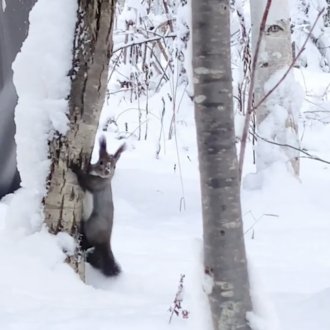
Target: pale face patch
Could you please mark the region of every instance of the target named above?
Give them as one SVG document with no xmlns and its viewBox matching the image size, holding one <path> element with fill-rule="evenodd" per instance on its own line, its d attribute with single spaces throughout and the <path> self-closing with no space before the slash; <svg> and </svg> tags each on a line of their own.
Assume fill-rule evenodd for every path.
<svg viewBox="0 0 330 330">
<path fill-rule="evenodd" d="M 83 203 L 83 221 L 87 221 L 90 217 L 93 211 L 93 204 L 94 204 L 93 200 L 93 196 L 90 192 L 86 191 L 85 191 Z"/>
</svg>

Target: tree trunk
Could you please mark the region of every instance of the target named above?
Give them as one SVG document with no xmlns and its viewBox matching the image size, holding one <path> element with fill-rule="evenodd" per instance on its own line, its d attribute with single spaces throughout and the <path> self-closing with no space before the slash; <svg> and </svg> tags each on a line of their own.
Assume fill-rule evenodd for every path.
<svg viewBox="0 0 330 330">
<path fill-rule="evenodd" d="M 45 221 L 52 233 L 64 231 L 72 235 L 78 242 L 80 234 L 80 223 L 82 212 L 82 191 L 74 175 L 68 167 L 73 162 L 84 168 L 88 165 L 93 147 L 100 113 L 103 105 L 107 85 L 108 65 L 112 50 L 112 30 L 115 8 L 115 0 L 97 0 L 93 1 L 79 0 L 78 16 L 75 33 L 73 69 L 71 73 L 72 83 L 70 97 L 70 127 L 66 136 L 56 136 L 50 144 L 50 156 L 52 160 L 51 171 L 49 178 L 48 194 L 45 199 Z M 75 255 L 68 257 L 69 262 L 82 278 L 84 278 L 84 264 L 77 247 Z"/>
<path fill-rule="evenodd" d="M 287 0 L 276 0 L 270 5 L 268 17 L 265 28 L 262 34 L 259 53 L 256 66 L 254 92 L 254 106 L 256 106 L 256 113 L 257 129 L 259 137 L 256 150 L 256 164 L 258 172 L 268 167 L 274 163 L 280 160 L 290 165 L 295 175 L 299 176 L 299 152 L 291 148 L 275 146 L 272 142 L 285 145 L 291 145 L 294 147 L 299 148 L 298 128 L 299 104 L 301 96 L 297 94 L 300 89 L 293 76 L 293 72 L 290 72 L 288 76 L 264 102 L 258 106 L 258 102 L 263 99 L 266 94 L 281 78 L 286 70 L 291 64 L 293 60 L 291 43 L 290 20 L 289 6 Z M 267 0 L 256 0 L 251 3 L 251 11 L 253 55 L 255 54 L 256 44 L 258 39 L 262 16 L 264 12 Z"/>
<path fill-rule="evenodd" d="M 238 170 L 235 143 L 232 96 L 232 82 L 230 52 L 230 15 L 229 0 L 208 0 L 202 1 L 194 0 L 192 4 L 193 30 L 193 66 L 195 89 L 195 114 L 199 155 L 204 229 L 204 254 L 205 272 L 213 283 L 209 293 L 209 298 L 214 326 L 216 330 L 250 329 L 246 317 L 246 312 L 251 309 L 246 259 L 242 227 Z"/>
</svg>

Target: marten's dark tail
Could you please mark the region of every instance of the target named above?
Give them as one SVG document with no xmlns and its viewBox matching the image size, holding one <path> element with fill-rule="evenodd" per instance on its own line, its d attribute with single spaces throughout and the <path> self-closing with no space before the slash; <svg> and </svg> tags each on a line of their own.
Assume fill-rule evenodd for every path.
<svg viewBox="0 0 330 330">
<path fill-rule="evenodd" d="M 115 260 L 109 244 L 99 244 L 95 246 L 94 246 L 92 250 L 87 254 L 87 262 L 88 262 L 94 267 L 98 269 L 106 276 L 115 276 L 119 274 L 121 270 L 120 269 L 119 265 L 117 264 Z"/>
</svg>

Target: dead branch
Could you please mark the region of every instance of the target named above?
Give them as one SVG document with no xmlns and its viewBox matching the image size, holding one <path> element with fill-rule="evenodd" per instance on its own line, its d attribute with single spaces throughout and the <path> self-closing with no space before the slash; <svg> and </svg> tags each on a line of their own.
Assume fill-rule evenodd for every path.
<svg viewBox="0 0 330 330">
<path fill-rule="evenodd" d="M 129 43 L 125 43 L 125 44 L 113 50 L 113 53 L 115 53 L 123 49 L 127 49 L 126 48 L 141 44 L 145 44 L 146 43 L 158 41 L 162 39 L 169 38 L 173 38 L 173 39 L 177 37 L 177 35 L 175 34 L 169 34 L 169 35 L 157 37 L 152 38 L 148 39 L 140 40 L 142 41 L 134 41 Z"/>
<path fill-rule="evenodd" d="M 307 151 L 298 147 L 293 146 L 288 144 L 285 144 L 273 141 L 263 137 L 258 134 L 259 133 L 254 132 L 250 132 L 250 134 L 259 139 L 265 142 L 282 147 L 286 147 L 297 151 L 308 157 L 305 158 L 307 158 L 318 161 L 328 164 L 330 164 L 330 161 L 328 161 L 317 156 L 313 155 Z"/>
</svg>

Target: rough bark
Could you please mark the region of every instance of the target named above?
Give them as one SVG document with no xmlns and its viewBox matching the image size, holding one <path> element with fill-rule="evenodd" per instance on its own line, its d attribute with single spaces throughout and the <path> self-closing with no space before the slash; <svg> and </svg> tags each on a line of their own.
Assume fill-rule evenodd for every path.
<svg viewBox="0 0 330 330">
<path fill-rule="evenodd" d="M 232 96 L 232 82 L 230 54 L 230 16 L 229 0 L 208 0 L 202 1 L 194 0 L 192 4 L 193 30 L 193 65 L 195 96 L 195 113 L 201 182 L 204 236 L 204 256 L 205 272 L 213 284 L 208 294 L 213 318 L 214 328 L 218 330 L 250 329 L 246 317 L 246 312 L 251 309 L 246 259 L 242 227 L 238 170 L 235 142 Z"/>
<path fill-rule="evenodd" d="M 93 1 L 79 0 L 78 16 L 75 33 L 73 69 L 71 73 L 72 83 L 69 102 L 70 106 L 69 118 L 70 122 L 69 130 L 66 136 L 56 136 L 50 144 L 50 156 L 52 160 L 51 171 L 49 178 L 49 184 L 48 193 L 45 199 L 45 221 L 52 233 L 63 231 L 67 232 L 78 241 L 80 234 L 80 223 L 82 212 L 82 192 L 75 175 L 68 168 L 71 162 L 81 165 L 84 169 L 89 162 L 97 129 L 99 117 L 103 104 L 107 85 L 108 65 L 112 50 L 112 28 L 113 24 L 115 0 L 97 0 Z M 84 278 L 84 263 L 77 248 L 76 253 L 68 258 L 73 268 Z"/>
<path fill-rule="evenodd" d="M 281 70 L 284 70 L 290 66 L 293 60 L 290 25 L 289 5 L 287 0 L 278 0 L 270 5 L 268 17 L 265 28 L 262 35 L 255 73 L 254 96 L 255 106 L 266 95 L 265 86 L 269 79 Z M 292 71 L 284 82 L 278 87 L 276 92 L 271 95 L 255 110 L 258 134 L 268 140 L 283 144 L 287 144 L 299 148 L 298 127 L 298 121 L 299 109 L 297 109 L 297 101 L 292 100 L 294 93 L 294 87 L 295 83 Z M 279 156 L 273 151 L 274 146 L 259 139 L 256 150 L 257 154 L 256 161 L 257 171 L 263 170 L 275 162 L 279 160 Z M 253 55 L 254 55 L 257 41 L 260 31 L 261 19 L 267 0 L 258 0 L 251 2 L 251 11 Z M 282 146 L 283 160 L 291 164 L 292 168 L 295 175 L 299 176 L 299 152 Z M 275 113 L 279 109 L 283 109 L 286 113 L 286 119 L 283 123 L 279 115 Z M 300 89 L 298 85 L 296 89 Z"/>
</svg>

